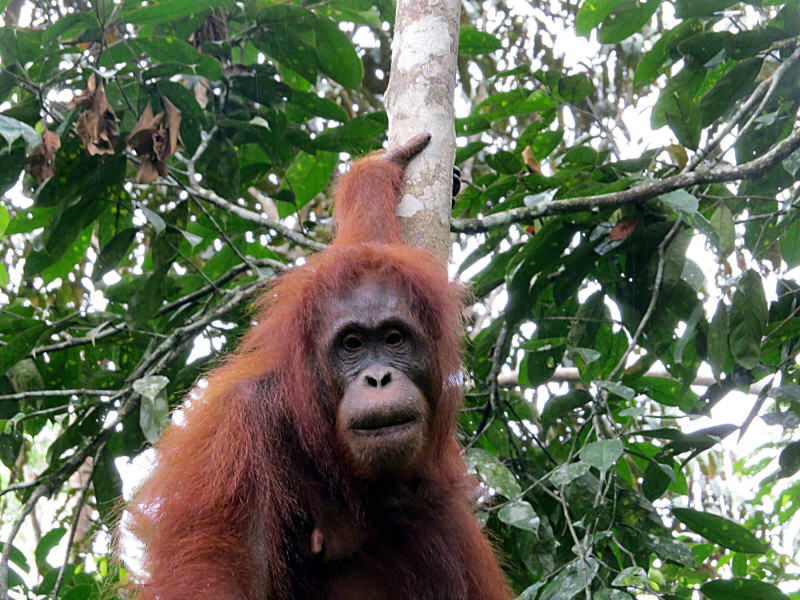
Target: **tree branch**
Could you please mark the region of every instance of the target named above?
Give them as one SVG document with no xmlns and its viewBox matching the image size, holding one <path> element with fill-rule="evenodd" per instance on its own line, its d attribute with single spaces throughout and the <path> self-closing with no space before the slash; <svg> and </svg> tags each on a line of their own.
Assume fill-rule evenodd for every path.
<svg viewBox="0 0 800 600">
<path fill-rule="evenodd" d="M 83 389 L 66 389 L 62 390 L 36 390 L 10 394 L 0 395 L 0 401 L 8 401 L 21 400 L 31 398 L 56 397 L 63 396 L 81 395 L 88 396 L 111 396 L 119 392 L 119 390 Z"/>
<path fill-rule="evenodd" d="M 279 222 L 270 219 L 260 214 L 253 211 L 229 202 L 210 190 L 198 188 L 193 186 L 186 188 L 190 194 L 199 199 L 204 200 L 228 211 L 244 219 L 258 224 L 269 229 L 271 229 L 300 246 L 315 250 L 322 250 L 326 248 L 326 245 L 312 239 L 299 232 L 293 230 Z"/>
<path fill-rule="evenodd" d="M 756 178 L 778 164 L 800 147 L 800 128 L 796 128 L 789 136 L 774 146 L 761 157 L 737 166 L 722 166 L 707 170 L 681 173 L 661 180 L 613 193 L 546 201 L 531 207 L 514 208 L 504 212 L 473 219 L 454 219 L 451 223 L 451 231 L 458 233 L 481 233 L 505 227 L 512 224 L 549 216 L 587 212 L 596 212 L 603 209 L 616 208 L 642 201 L 673 191 L 707 183 L 721 183 Z"/>
</svg>

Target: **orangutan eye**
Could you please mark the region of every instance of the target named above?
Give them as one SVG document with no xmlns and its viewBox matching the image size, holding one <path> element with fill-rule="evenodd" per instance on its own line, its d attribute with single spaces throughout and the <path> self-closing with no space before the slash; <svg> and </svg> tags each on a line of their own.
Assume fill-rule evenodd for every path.
<svg viewBox="0 0 800 600">
<path fill-rule="evenodd" d="M 360 351 L 363 347 L 363 343 L 361 339 L 357 336 L 353 334 L 348 334 L 343 338 L 342 343 L 343 347 L 347 350 L 351 352 Z"/>
<path fill-rule="evenodd" d="M 396 330 L 392 330 L 387 333 L 385 339 L 385 343 L 387 346 L 396 347 L 400 346 L 404 340 L 402 333 Z"/>
</svg>

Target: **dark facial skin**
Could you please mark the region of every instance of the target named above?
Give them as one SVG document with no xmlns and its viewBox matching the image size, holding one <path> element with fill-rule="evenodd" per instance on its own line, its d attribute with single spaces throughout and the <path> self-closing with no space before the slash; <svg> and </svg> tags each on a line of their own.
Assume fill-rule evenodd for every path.
<svg viewBox="0 0 800 600">
<path fill-rule="evenodd" d="M 344 440 L 358 472 L 371 478 L 400 473 L 411 468 L 424 446 L 433 380 L 429 361 L 425 360 L 424 339 L 410 312 L 406 299 L 390 280 L 369 276 L 330 303 L 331 337 L 328 341 L 328 358 L 344 392 L 337 411 L 336 423 L 340 439 Z"/>
</svg>

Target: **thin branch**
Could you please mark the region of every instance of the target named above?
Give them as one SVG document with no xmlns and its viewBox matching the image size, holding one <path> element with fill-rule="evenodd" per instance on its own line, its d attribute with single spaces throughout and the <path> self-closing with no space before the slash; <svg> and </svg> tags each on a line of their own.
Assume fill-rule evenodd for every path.
<svg viewBox="0 0 800 600">
<path fill-rule="evenodd" d="M 208 202 L 226 210 L 244 219 L 258 224 L 264 227 L 271 229 L 300 246 L 315 250 L 324 250 L 327 246 L 291 229 L 279 222 L 270 219 L 258 213 L 235 204 L 224 199 L 211 190 L 203 189 L 192 186 L 187 189 L 191 194 L 197 198 Z"/>
<path fill-rule="evenodd" d="M 26 518 L 34 509 L 37 503 L 42 497 L 51 495 L 53 489 L 51 485 L 40 483 L 32 493 L 23 507 L 19 515 L 14 521 L 0 556 L 0 599 L 6 600 L 8 597 L 8 564 L 13 542 Z"/>
<path fill-rule="evenodd" d="M 492 365 L 488 376 L 489 392 L 489 396 L 483 408 L 481 420 L 472 437 L 465 445 L 465 449 L 469 449 L 485 432 L 491 425 L 495 416 L 497 407 L 499 406 L 499 387 L 498 376 L 504 362 L 503 358 L 505 357 L 504 348 L 509 332 L 507 324 L 504 321 L 498 334 L 494 349 L 494 355 L 492 358 Z"/>
<path fill-rule="evenodd" d="M 31 398 L 55 397 L 76 395 L 77 396 L 112 396 L 119 393 L 119 390 L 83 389 L 74 389 L 52 390 L 38 390 L 9 394 L 0 395 L 0 401 L 7 401 L 22 400 Z"/>
<path fill-rule="evenodd" d="M 90 344 L 102 339 L 109 337 L 125 329 L 125 324 L 114 324 L 108 329 L 102 332 L 92 335 L 79 338 L 71 338 L 65 341 L 35 348 L 31 351 L 30 356 L 34 358 L 39 354 L 57 351 L 81 345 Z"/>
<path fill-rule="evenodd" d="M 767 81 L 771 81 L 769 88 L 759 104 L 746 123 L 737 133 L 737 138 L 741 139 L 753 126 L 760 115 L 774 95 L 785 74 L 800 60 L 800 45 L 792 54 L 789 58 L 782 62 Z"/>
<path fill-rule="evenodd" d="M 463 219 L 454 219 L 451 224 L 451 231 L 458 233 L 481 233 L 509 226 L 514 223 L 524 222 L 548 216 L 586 212 L 596 212 L 603 209 L 616 208 L 642 201 L 673 191 L 703 184 L 728 182 L 756 178 L 778 164 L 800 147 L 800 128 L 796 128 L 790 135 L 757 159 L 735 166 L 726 165 L 707 170 L 686 172 L 618 192 L 580 197 L 545 201 L 531 207 L 521 207 L 479 218 Z"/>
<path fill-rule="evenodd" d="M 239 274 L 255 267 L 269 267 L 276 271 L 281 272 L 287 270 L 288 266 L 274 259 L 263 258 L 251 261 L 250 263 L 242 263 L 235 266 L 211 284 L 205 286 L 185 296 L 165 305 L 158 311 L 157 315 L 162 315 L 172 311 L 184 305 L 192 302 L 210 293 L 217 291 L 226 283 L 231 280 Z"/>
</svg>

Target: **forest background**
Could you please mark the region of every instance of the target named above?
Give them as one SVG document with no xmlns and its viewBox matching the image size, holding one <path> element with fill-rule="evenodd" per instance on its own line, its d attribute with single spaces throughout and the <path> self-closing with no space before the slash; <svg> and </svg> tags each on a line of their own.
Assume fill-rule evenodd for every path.
<svg viewBox="0 0 800 600">
<path fill-rule="evenodd" d="M 461 5 L 456 111 L 457 157 L 464 184 L 452 208 L 453 269 L 473 290 L 465 352 L 465 405 L 460 424 L 468 464 L 486 486 L 478 513 L 503 553 L 508 576 L 523 599 L 799 600 L 800 596 L 800 376 L 797 360 L 800 345 L 800 215 L 795 207 L 800 189 L 800 3 L 780 0 L 592 0 L 536 3 L 464 0 Z M 394 3 L 353 0 L 278 3 L 267 0 L 0 0 L 0 491 L 0 597 L 71 600 L 115 597 L 114 585 L 131 577 L 109 554 L 121 498 L 150 460 L 147 448 L 205 371 L 234 345 L 253 318 L 247 304 L 262 285 L 331 240 L 329 185 L 342 162 L 382 146 L 388 125 L 382 102 L 389 74 Z"/>
</svg>

